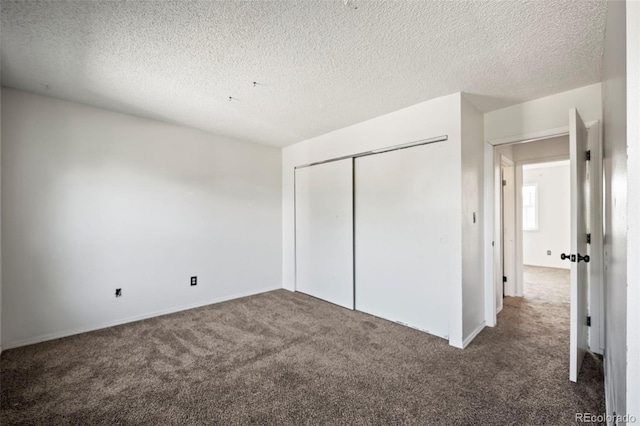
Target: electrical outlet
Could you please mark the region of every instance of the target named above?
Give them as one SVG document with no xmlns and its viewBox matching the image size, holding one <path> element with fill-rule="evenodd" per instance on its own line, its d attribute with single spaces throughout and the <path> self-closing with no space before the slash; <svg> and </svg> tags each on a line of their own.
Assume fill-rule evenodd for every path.
<svg viewBox="0 0 640 426">
<path fill-rule="evenodd" d="M 547 250 L 547 255 L 551 255 L 552 254 L 551 250 Z"/>
<path fill-rule="evenodd" d="M 115 292 L 115 296 L 118 297 L 122 296 L 121 288 L 117 288 Z"/>
<path fill-rule="evenodd" d="M 196 286 L 197 284 L 197 276 L 192 276 L 190 281 L 190 285 L 192 286 Z"/>
</svg>

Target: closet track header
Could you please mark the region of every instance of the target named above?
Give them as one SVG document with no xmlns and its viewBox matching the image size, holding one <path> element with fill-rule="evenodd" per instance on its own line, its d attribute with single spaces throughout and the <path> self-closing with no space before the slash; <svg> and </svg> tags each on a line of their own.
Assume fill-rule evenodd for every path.
<svg viewBox="0 0 640 426">
<path fill-rule="evenodd" d="M 447 135 L 415 141 L 374 150 L 339 157 L 298 166 L 295 166 L 295 169 L 303 168 L 326 163 L 352 158 L 356 158 L 388 152 L 423 145 L 447 141 L 449 136 Z"/>
</svg>

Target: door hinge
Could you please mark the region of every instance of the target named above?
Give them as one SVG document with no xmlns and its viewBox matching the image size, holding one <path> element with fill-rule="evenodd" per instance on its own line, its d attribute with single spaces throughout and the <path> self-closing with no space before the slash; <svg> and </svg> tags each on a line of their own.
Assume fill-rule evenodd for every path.
<svg viewBox="0 0 640 426">
<path fill-rule="evenodd" d="M 591 244 L 591 234 L 589 233 L 587 233 L 586 240 L 587 244 Z"/>
<path fill-rule="evenodd" d="M 507 181 L 506 180 L 502 180 L 502 185 L 505 186 L 507 185 Z"/>
<path fill-rule="evenodd" d="M 591 325 L 591 316 L 587 316 L 587 318 L 586 325 L 590 327 Z"/>
<path fill-rule="evenodd" d="M 588 150 L 586 152 L 586 161 L 590 161 L 591 159 L 591 152 L 592 151 Z"/>
<path fill-rule="evenodd" d="M 506 282 L 507 282 L 507 277 L 505 276 L 503 276 L 503 283 Z"/>
</svg>

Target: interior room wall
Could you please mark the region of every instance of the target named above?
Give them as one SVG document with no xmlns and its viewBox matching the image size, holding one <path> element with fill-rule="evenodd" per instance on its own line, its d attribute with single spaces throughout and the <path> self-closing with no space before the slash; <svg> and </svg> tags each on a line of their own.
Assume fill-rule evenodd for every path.
<svg viewBox="0 0 640 426">
<path fill-rule="evenodd" d="M 514 161 L 522 163 L 527 162 L 541 162 L 548 160 L 569 159 L 569 137 L 565 135 L 548 139 L 513 145 L 513 157 Z"/>
<path fill-rule="evenodd" d="M 486 113 L 484 117 L 485 121 L 485 139 L 495 144 L 501 143 L 501 139 L 521 135 L 530 135 L 539 132 L 568 126 L 569 109 L 576 107 L 585 123 L 595 120 L 601 120 L 602 112 L 601 83 L 590 85 L 548 96 Z"/>
<path fill-rule="evenodd" d="M 640 420 L 640 267 L 640 233 L 640 119 L 640 53 L 640 1 L 627 2 L 626 18 L 627 22 L 626 48 L 627 60 L 626 84 L 627 88 L 627 113 L 628 169 L 628 216 L 627 255 L 632 261 L 627 264 L 628 287 L 627 292 L 627 357 L 629 361 L 627 368 L 627 413 Z"/>
<path fill-rule="evenodd" d="M 527 265 L 556 268 L 570 269 L 569 263 L 560 259 L 560 253 L 570 253 L 570 178 L 568 161 L 560 163 L 548 163 L 537 165 L 533 168 L 523 168 L 523 185 L 536 185 L 537 189 L 538 230 L 523 230 L 523 264 Z"/>
<path fill-rule="evenodd" d="M 233 140 L 190 129 L 13 90 L 2 89 L 2 222 L 4 267 L 3 271 L 2 336 L 4 349 L 273 289 L 281 288 L 281 149 Z M 190 276 L 198 276 L 197 286 L 190 286 Z M 115 288 L 122 288 L 122 297 L 115 298 Z"/>
<path fill-rule="evenodd" d="M 602 92 L 604 121 L 603 126 L 604 163 L 605 223 L 604 255 L 605 261 L 605 389 L 607 413 L 626 414 L 627 332 L 627 161 L 626 57 L 626 2 L 608 1 L 608 7 L 603 62 L 603 75 Z"/>
<path fill-rule="evenodd" d="M 425 102 L 285 147 L 282 151 L 282 208 L 283 268 L 282 272 L 284 289 L 295 291 L 294 187 L 294 166 L 306 164 L 429 138 L 447 135 L 449 141 L 443 142 L 449 160 L 440 165 L 443 185 L 452 193 L 461 194 L 461 123 L 461 94 L 457 93 Z M 462 254 L 462 232 L 460 220 L 462 201 L 460 196 L 456 203 L 441 207 L 451 210 L 450 221 L 442 225 L 443 241 L 450 251 L 449 262 L 442 265 L 450 291 L 450 343 L 462 347 L 463 339 L 462 274 L 461 258 Z"/>
<path fill-rule="evenodd" d="M 485 326 L 484 263 L 484 232 L 483 228 L 484 214 L 484 177 L 483 115 L 462 95 L 461 102 L 461 110 L 462 144 L 461 148 L 462 198 L 462 261 L 463 311 L 463 337 L 465 345 Z"/>
</svg>

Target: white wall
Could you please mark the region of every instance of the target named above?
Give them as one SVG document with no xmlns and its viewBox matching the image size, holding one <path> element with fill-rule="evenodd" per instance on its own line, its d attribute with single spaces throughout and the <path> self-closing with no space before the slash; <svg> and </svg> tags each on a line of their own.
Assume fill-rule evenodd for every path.
<svg viewBox="0 0 640 426">
<path fill-rule="evenodd" d="M 295 166 L 358 153 L 443 135 L 448 135 L 449 140 L 443 143 L 449 160 L 441 165 L 442 182 L 452 193 L 461 194 L 460 143 L 461 136 L 460 111 L 461 94 L 458 93 L 428 101 L 289 146 L 283 149 L 282 178 L 282 190 L 283 276 L 284 289 L 295 290 L 294 247 L 294 217 L 293 182 Z M 460 221 L 461 196 L 457 202 L 443 207 L 451 211 L 449 223 L 443 224 L 443 233 L 451 246 L 450 261 L 442 266 L 447 275 L 451 300 L 450 311 L 450 343 L 461 347 L 463 342 L 462 273 L 461 259 L 462 255 L 462 233 Z"/>
<path fill-rule="evenodd" d="M 567 161 L 560 163 L 549 163 L 537 165 L 532 168 L 523 168 L 523 185 L 533 184 L 537 186 L 538 198 L 538 230 L 523 231 L 523 264 L 528 265 L 557 268 L 569 269 L 569 263 L 560 259 L 560 253 L 570 253 L 570 194 L 569 165 Z M 549 249 L 551 254 L 546 254 Z"/>
<path fill-rule="evenodd" d="M 503 138 L 507 138 L 518 135 L 526 135 L 557 128 L 568 126 L 568 112 L 570 108 L 576 107 L 585 123 L 595 120 L 600 120 L 602 115 L 601 102 L 601 83 L 591 85 L 564 92 L 497 110 L 485 114 L 485 139 L 495 144 L 499 144 Z"/>
<path fill-rule="evenodd" d="M 626 414 L 626 387 L 627 279 L 627 144 L 626 126 L 627 122 L 626 95 L 626 60 L 625 55 L 626 31 L 625 2 L 609 1 L 605 38 L 602 92 L 603 106 L 605 197 L 605 335 L 605 384 L 607 413 Z"/>
<path fill-rule="evenodd" d="M 628 189 L 628 219 L 627 254 L 630 261 L 627 265 L 627 276 L 628 280 L 627 297 L 627 399 L 626 408 L 628 413 L 640 421 L 640 380 L 640 263 L 640 208 L 640 54 L 640 1 L 627 2 L 626 16 L 627 70 L 626 74 L 627 98 Z"/>
<path fill-rule="evenodd" d="M 484 209 L 484 165 L 483 114 L 476 110 L 466 98 L 462 95 L 461 102 L 462 152 L 461 150 L 462 196 L 462 275 L 463 297 L 463 334 L 464 342 L 468 343 L 485 325 L 484 265 L 484 255 L 485 247 L 483 235 Z"/>
<path fill-rule="evenodd" d="M 3 347 L 7 348 L 154 315 L 281 287 L 281 150 L 224 138 L 198 131 L 3 88 L 2 95 L 2 222 L 4 267 L 3 271 L 2 326 Z M 188 278 L 198 276 L 198 286 L 190 287 Z M 114 297 L 115 288 L 122 288 L 122 298 Z"/>
<path fill-rule="evenodd" d="M 569 159 L 569 136 L 560 136 L 552 138 L 526 143 L 513 145 L 513 160 L 520 163 L 530 163 L 543 162 L 547 160 Z M 568 118 L 568 109 L 567 116 Z"/>
</svg>

